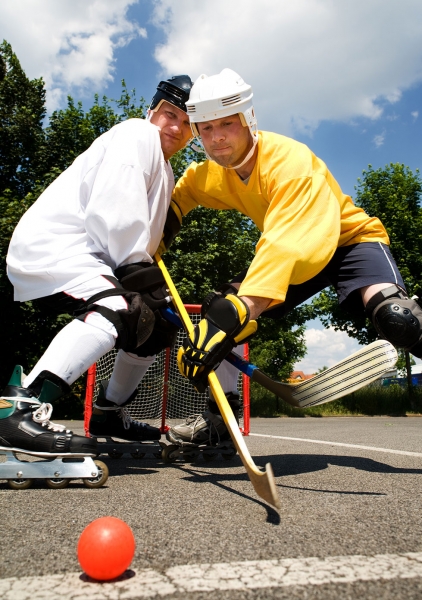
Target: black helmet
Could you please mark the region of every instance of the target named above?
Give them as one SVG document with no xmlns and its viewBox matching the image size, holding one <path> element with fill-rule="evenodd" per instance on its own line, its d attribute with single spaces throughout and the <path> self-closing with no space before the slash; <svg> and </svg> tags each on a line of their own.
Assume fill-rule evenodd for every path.
<svg viewBox="0 0 422 600">
<path fill-rule="evenodd" d="M 178 75 L 169 78 L 165 81 L 160 81 L 157 87 L 157 91 L 151 100 L 150 111 L 158 108 L 162 101 L 166 101 L 187 113 L 186 102 L 189 98 L 190 91 L 193 85 L 193 83 L 188 75 Z"/>
</svg>

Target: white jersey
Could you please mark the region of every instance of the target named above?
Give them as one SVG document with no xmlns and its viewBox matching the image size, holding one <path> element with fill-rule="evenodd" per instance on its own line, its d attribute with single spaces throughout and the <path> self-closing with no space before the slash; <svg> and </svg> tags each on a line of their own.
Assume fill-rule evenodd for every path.
<svg viewBox="0 0 422 600">
<path fill-rule="evenodd" d="M 129 119 L 97 138 L 85 152 L 47 188 L 21 219 L 12 235 L 7 258 L 7 272 L 15 291 L 15 300 L 25 301 L 50 295 L 62 291 L 100 275 L 112 275 L 115 267 L 136 262 L 150 262 L 160 243 L 174 183 L 174 177 L 170 164 L 165 161 L 160 142 L 159 129 L 148 121 L 140 119 Z"/>
</svg>

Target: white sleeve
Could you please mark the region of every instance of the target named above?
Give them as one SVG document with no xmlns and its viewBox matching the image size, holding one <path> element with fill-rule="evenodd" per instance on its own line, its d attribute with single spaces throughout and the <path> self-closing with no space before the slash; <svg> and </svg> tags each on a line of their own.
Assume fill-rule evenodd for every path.
<svg viewBox="0 0 422 600">
<path fill-rule="evenodd" d="M 86 230 L 99 250 L 110 257 L 113 268 L 129 263 L 144 261 L 151 262 L 151 257 L 148 252 L 151 236 L 151 227 L 157 227 L 149 217 L 157 211 L 156 204 L 161 208 L 158 212 L 166 214 L 168 205 L 165 191 L 167 186 L 160 182 L 163 178 L 164 170 L 163 166 L 164 158 L 161 150 L 160 139 L 156 128 L 128 121 L 115 128 L 106 148 L 101 162 L 96 173 L 86 210 L 85 219 Z"/>
</svg>

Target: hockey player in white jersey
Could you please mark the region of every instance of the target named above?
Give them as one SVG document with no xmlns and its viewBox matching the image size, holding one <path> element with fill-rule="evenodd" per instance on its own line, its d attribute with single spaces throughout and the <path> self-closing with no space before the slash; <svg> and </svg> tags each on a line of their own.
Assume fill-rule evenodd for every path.
<svg viewBox="0 0 422 600">
<path fill-rule="evenodd" d="M 66 393 L 72 383 L 103 355 L 115 347 L 119 349 L 111 378 L 100 394 L 90 425 L 92 435 L 114 436 L 133 441 L 155 440 L 160 438 L 159 429 L 132 420 L 125 407 L 133 398 L 138 384 L 159 351 L 170 343 L 174 332 L 173 327 L 160 318 L 158 309 L 169 301 L 161 273 L 152 258 L 162 244 L 167 246 L 178 231 L 180 220 L 169 204 L 175 179 L 168 159 L 190 141 L 191 132 L 186 106 L 192 84 L 188 75 L 179 75 L 159 83 L 146 119 L 130 119 L 117 125 L 102 135 L 49 186 L 18 223 L 11 240 L 7 258 L 8 275 L 13 285 L 16 301 L 36 301 L 57 312 L 73 314 L 76 318 L 60 331 L 31 372 L 25 378 L 18 366 L 0 400 L 0 446 L 43 452 L 95 453 L 95 439 L 78 436 L 51 421 L 51 401 Z"/>
</svg>

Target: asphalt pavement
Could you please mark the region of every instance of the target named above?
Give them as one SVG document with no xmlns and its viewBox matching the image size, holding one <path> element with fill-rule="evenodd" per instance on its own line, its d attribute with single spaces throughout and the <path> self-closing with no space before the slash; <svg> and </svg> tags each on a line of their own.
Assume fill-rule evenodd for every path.
<svg viewBox="0 0 422 600">
<path fill-rule="evenodd" d="M 171 600 L 258 599 L 332 599 L 344 598 L 387 599 L 422 598 L 422 534 L 421 511 L 422 473 L 421 417 L 343 418 L 251 419 L 251 436 L 244 438 L 257 465 L 272 464 L 281 500 L 281 509 L 278 513 L 257 497 L 238 458 L 205 462 L 202 458 L 192 464 L 181 461 L 168 465 L 149 454 L 144 459 L 100 457 L 110 468 L 110 476 L 104 488 L 88 489 L 76 480 L 63 490 L 49 490 L 41 480 L 28 490 L 12 490 L 0 479 L 0 598 L 11 600 L 30 598 L 167 598 Z M 95 518 L 111 514 L 126 521 L 134 531 L 137 547 L 131 569 L 120 582 L 108 584 L 91 583 L 82 575 L 76 556 L 76 545 L 83 528 Z M 82 422 L 67 423 L 74 431 L 82 432 Z"/>
</svg>

